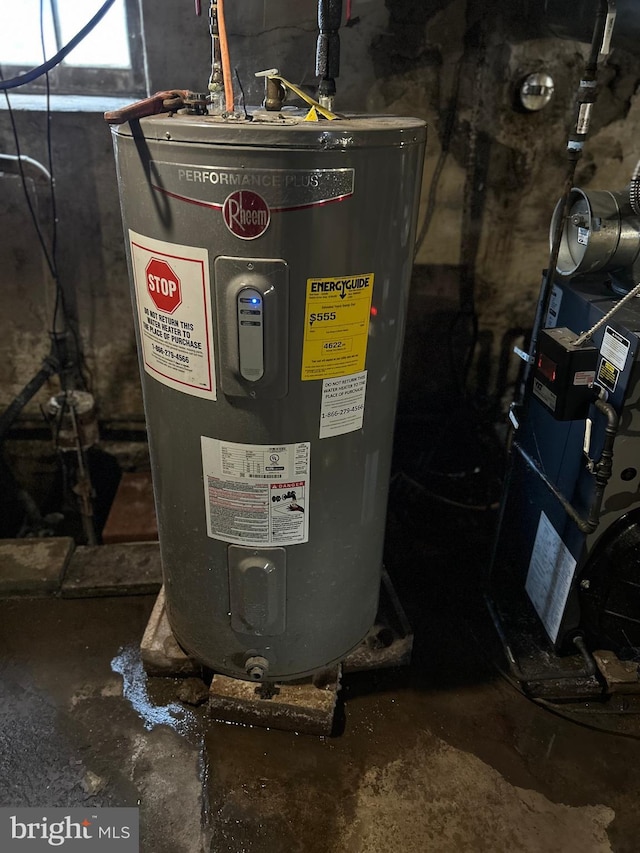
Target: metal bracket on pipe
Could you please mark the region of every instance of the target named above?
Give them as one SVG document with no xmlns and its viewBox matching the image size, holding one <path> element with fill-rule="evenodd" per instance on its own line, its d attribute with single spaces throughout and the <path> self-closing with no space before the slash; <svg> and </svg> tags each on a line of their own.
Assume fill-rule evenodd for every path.
<svg viewBox="0 0 640 853">
<path fill-rule="evenodd" d="M 513 350 L 514 354 L 515 354 L 521 359 L 527 363 L 530 364 L 534 363 L 535 359 L 534 356 L 526 352 L 519 347 L 515 346 Z"/>
<path fill-rule="evenodd" d="M 166 112 L 173 112 L 184 106 L 184 101 L 189 94 L 188 90 L 179 90 L 175 89 L 159 92 L 150 97 L 113 111 L 104 112 L 104 120 L 109 124 L 120 124 L 137 119 Z"/>
<path fill-rule="evenodd" d="M 607 12 L 602 40 L 600 51 L 600 57 L 604 57 L 609 54 L 611 45 L 611 39 L 615 23 L 617 13 L 615 0 L 607 0 Z"/>
<path fill-rule="evenodd" d="M 297 86 L 280 75 L 278 69 L 274 68 L 254 73 L 256 77 L 262 77 L 280 82 L 285 88 L 291 91 L 305 102 L 319 114 L 328 120 L 333 120 L 345 117 L 326 109 L 317 101 Z"/>
</svg>

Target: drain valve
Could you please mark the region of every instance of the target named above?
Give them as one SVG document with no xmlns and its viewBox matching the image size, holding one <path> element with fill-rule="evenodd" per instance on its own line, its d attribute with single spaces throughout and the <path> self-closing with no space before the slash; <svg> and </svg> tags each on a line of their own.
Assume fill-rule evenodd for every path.
<svg viewBox="0 0 640 853">
<path fill-rule="evenodd" d="M 269 668 L 269 663 L 267 659 L 261 656 L 250 656 L 245 663 L 245 670 L 249 678 L 253 681 L 263 681 L 267 676 Z"/>
</svg>

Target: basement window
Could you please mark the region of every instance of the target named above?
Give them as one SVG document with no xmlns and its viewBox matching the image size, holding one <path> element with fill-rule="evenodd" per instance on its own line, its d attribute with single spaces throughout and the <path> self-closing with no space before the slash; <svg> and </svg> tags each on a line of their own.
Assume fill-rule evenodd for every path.
<svg viewBox="0 0 640 853">
<path fill-rule="evenodd" d="M 146 94 L 141 20 L 138 0 L 116 0 L 98 24 L 49 74 L 50 91 L 55 94 L 114 96 L 123 95 L 139 96 Z M 0 66 L 4 80 L 19 75 L 39 65 L 54 55 L 74 37 L 102 7 L 104 0 L 21 0 L 10 3 L 3 11 L 3 24 L 0 30 Z M 37 94 L 46 92 L 45 76 L 11 91 L 17 94 Z"/>
</svg>

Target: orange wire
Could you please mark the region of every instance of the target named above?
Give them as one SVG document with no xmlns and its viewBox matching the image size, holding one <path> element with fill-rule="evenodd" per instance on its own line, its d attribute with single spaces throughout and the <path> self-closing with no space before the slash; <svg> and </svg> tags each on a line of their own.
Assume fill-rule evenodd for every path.
<svg viewBox="0 0 640 853">
<path fill-rule="evenodd" d="M 227 112 L 233 112 L 234 106 L 234 102 L 233 83 L 231 73 L 231 65 L 227 37 L 224 10 L 224 0 L 217 0 L 217 9 L 218 25 L 223 75 L 225 92 L 225 103 Z"/>
</svg>

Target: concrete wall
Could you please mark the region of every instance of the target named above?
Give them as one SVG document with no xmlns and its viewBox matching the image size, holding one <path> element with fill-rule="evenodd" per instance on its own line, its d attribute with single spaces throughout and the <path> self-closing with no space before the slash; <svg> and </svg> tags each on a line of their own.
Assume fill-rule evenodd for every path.
<svg viewBox="0 0 640 853">
<path fill-rule="evenodd" d="M 414 297 L 428 314 L 446 305 L 453 319 L 460 308 L 468 319 L 477 310 L 480 347 L 473 383 L 488 397 L 494 393 L 497 358 L 504 338 L 531 324 L 541 269 L 546 264 L 548 223 L 563 182 L 565 142 L 586 47 L 553 37 L 524 9 L 537 4 L 462 0 L 352 0 L 354 21 L 342 31 L 342 70 L 339 82 L 340 107 L 420 115 L 430 125 L 420 222 L 425 220 L 430 190 L 435 202 L 429 225 L 422 237 L 416 261 L 429 267 L 429 274 L 417 277 Z M 51 118 L 58 207 L 58 260 L 70 311 L 77 316 L 90 379 L 103 419 L 140 417 L 142 411 L 117 192 L 109 132 L 99 113 L 55 112 Z M 0 177 L 0 270 L 5 334 L 0 337 L 0 407 L 5 405 L 34 372 L 49 348 L 47 333 L 54 302 L 52 283 L 39 252 L 13 167 L 0 163 L 6 174 Z M 231 48 L 250 103 L 259 99 L 262 88 L 252 73 L 275 65 L 293 81 L 313 84 L 316 25 L 315 0 L 247 0 L 227 6 Z M 626 183 L 639 153 L 634 139 L 640 108 L 636 90 L 640 75 L 635 58 L 616 48 L 606 67 L 592 135 L 578 173 L 578 185 L 615 189 Z M 151 91 L 174 86 L 203 89 L 208 75 L 209 48 L 206 18 L 195 19 L 190 1 L 164 3 L 142 0 Z M 539 114 L 526 115 L 513 109 L 513 86 L 525 74 L 543 68 L 557 81 L 553 104 Z M 45 161 L 45 113 L 17 110 L 16 117 L 23 153 Z M 46 181 L 29 169 L 30 188 L 45 232 L 50 233 L 50 205 Z M 0 110 L 0 152 L 13 153 L 15 148 L 6 110 Z M 414 352 L 406 367 L 414 371 L 421 358 Z M 460 347 L 473 343 L 472 324 Z"/>
</svg>

